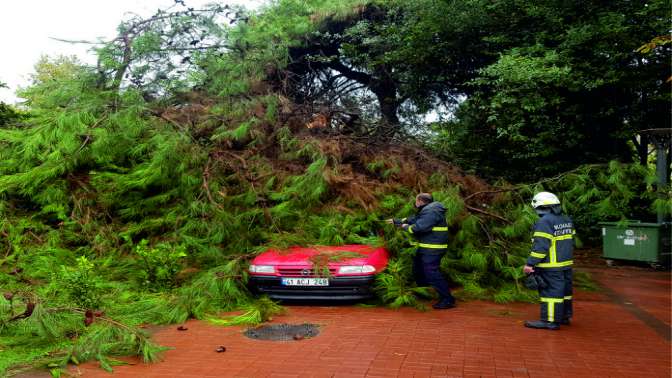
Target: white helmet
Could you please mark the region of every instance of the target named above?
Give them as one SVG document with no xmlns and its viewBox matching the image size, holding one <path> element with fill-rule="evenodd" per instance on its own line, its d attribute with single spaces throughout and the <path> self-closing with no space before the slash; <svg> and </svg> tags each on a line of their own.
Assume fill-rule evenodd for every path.
<svg viewBox="0 0 672 378">
<path fill-rule="evenodd" d="M 536 209 L 539 207 L 551 206 L 560 204 L 558 197 L 552 193 L 548 192 L 538 192 L 533 198 L 531 204 L 534 209 Z"/>
</svg>

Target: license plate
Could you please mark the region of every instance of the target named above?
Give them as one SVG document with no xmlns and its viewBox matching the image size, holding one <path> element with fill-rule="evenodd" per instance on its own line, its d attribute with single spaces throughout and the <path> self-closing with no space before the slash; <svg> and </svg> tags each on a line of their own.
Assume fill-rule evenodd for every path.
<svg viewBox="0 0 672 378">
<path fill-rule="evenodd" d="M 282 278 L 281 283 L 286 286 L 329 286 L 328 278 Z"/>
</svg>

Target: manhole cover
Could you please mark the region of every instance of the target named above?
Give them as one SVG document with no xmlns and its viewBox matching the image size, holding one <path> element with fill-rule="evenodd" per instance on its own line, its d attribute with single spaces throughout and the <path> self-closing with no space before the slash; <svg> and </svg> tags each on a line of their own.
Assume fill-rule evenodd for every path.
<svg viewBox="0 0 672 378">
<path fill-rule="evenodd" d="M 273 324 L 250 329 L 244 332 L 245 336 L 253 339 L 281 341 L 296 340 L 300 340 L 306 338 L 316 337 L 319 333 L 318 326 L 313 324 L 303 324 L 295 325 L 282 323 L 284 324 Z"/>
</svg>

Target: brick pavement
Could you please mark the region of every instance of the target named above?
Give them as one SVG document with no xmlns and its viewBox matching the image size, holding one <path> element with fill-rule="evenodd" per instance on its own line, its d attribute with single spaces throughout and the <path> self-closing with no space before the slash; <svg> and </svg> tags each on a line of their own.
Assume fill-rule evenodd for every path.
<svg viewBox="0 0 672 378">
<path fill-rule="evenodd" d="M 664 323 L 669 327 L 672 325 L 671 306 L 672 302 L 670 299 L 671 287 L 670 272 L 654 272 L 647 269 L 640 269 L 628 267 L 616 267 L 607 269 L 586 269 L 596 281 L 606 287 L 611 289 L 630 303 L 645 311 Z M 651 288 L 657 288 L 652 291 Z"/>
<path fill-rule="evenodd" d="M 153 336 L 158 343 L 175 348 L 166 352 L 164 362 L 149 365 L 136 362 L 132 365 L 116 367 L 112 375 L 98 368 L 96 363 L 85 364 L 72 371 L 86 377 L 186 377 L 435 377 L 671 377 L 670 341 L 626 307 L 641 304 L 641 310 L 667 325 L 669 335 L 670 313 L 670 274 L 642 271 L 636 274 L 626 273 L 627 279 L 608 273 L 595 275 L 599 282 L 612 288 L 619 296 L 596 293 L 580 292 L 576 294 L 575 317 L 573 324 L 555 332 L 523 328 L 522 321 L 538 317 L 538 305 L 512 304 L 503 305 L 477 301 L 464 303 L 454 310 L 421 312 L 411 309 L 366 308 L 354 306 L 290 306 L 287 314 L 274 318 L 273 322 L 301 323 L 305 322 L 319 324 L 321 333 L 316 338 L 285 342 L 252 340 L 242 336 L 242 327 L 218 327 L 199 321 L 187 321 L 188 331 L 177 331 L 175 326 L 163 328 Z M 216 353 L 214 349 L 220 345 L 226 346 L 226 353 Z"/>
</svg>

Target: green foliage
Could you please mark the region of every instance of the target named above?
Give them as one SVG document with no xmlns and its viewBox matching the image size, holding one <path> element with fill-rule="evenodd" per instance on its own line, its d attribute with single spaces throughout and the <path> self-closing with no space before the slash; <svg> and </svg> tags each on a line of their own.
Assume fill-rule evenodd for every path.
<svg viewBox="0 0 672 378">
<path fill-rule="evenodd" d="M 280 314 L 284 312 L 283 308 L 268 298 L 266 297 L 262 297 L 257 300 L 242 307 L 243 314 L 235 316 L 231 316 L 225 319 L 209 318 L 210 322 L 217 325 L 229 326 L 238 325 L 257 325 L 266 321 L 271 320 L 273 315 Z"/>
<path fill-rule="evenodd" d="M 308 166 L 304 175 L 292 177 L 280 193 L 274 193 L 271 198 L 275 200 L 283 200 L 286 204 L 289 199 L 301 199 L 301 201 L 295 201 L 303 207 L 312 207 L 319 203 L 322 196 L 327 190 L 327 184 L 324 178 L 324 172 L 327 162 L 326 158 L 319 158 Z"/>
<path fill-rule="evenodd" d="M 203 53 L 219 50 L 222 45 L 229 14 L 235 14 L 233 21 L 244 11 L 238 8 L 236 12 L 228 13 L 229 7 L 224 7 L 217 4 L 210 4 L 200 8 L 192 8 L 182 4 L 177 5 L 166 9 L 160 9 L 152 16 L 145 18 L 135 15 L 128 17 L 117 28 L 118 36 L 96 48 L 98 72 L 97 86 L 117 92 L 123 87 L 129 86 L 141 89 L 146 95 L 159 97 L 166 92 L 175 92 L 183 90 L 196 83 L 201 76 L 198 71 L 194 69 Z"/>
<path fill-rule="evenodd" d="M 80 256 L 77 260 L 77 267 L 71 267 L 61 266 L 60 272 L 54 274 L 53 281 L 62 288 L 72 302 L 81 308 L 90 309 L 98 309 L 101 303 L 101 281 L 94 271 L 94 264 L 84 256 Z"/>
<path fill-rule="evenodd" d="M 664 84 L 672 50 L 669 44 L 654 43 L 656 53 L 643 56 L 636 50 L 645 42 L 668 33 L 668 24 L 660 15 L 669 13 L 669 0 L 646 2 L 615 1 L 607 3 L 590 1 L 560 4 L 552 1 L 512 3 L 508 1 L 474 2 L 469 6 L 490 13 L 485 18 L 465 17 L 462 26 L 453 30 L 452 39 L 473 38 L 487 47 L 468 56 L 477 64 L 470 70 L 478 74 L 464 80 L 466 99 L 460 103 L 452 118 L 436 127 L 441 136 L 433 142 L 437 152 L 482 176 L 503 177 L 515 181 L 532 181 L 557 174 L 587 163 L 604 163 L 610 160 L 632 161 L 635 156 L 631 143 L 640 130 L 651 128 L 670 128 L 670 118 L 665 116 L 670 105 L 669 85 Z M 640 160 L 646 161 L 646 146 L 637 146 Z M 484 35 L 473 35 L 476 29 Z"/>
<path fill-rule="evenodd" d="M 27 116 L 21 112 L 17 109 L 7 104 L 0 102 L 0 128 L 4 127 L 8 127 Z"/>
<path fill-rule="evenodd" d="M 16 320 L 7 320 L 5 310 L 0 314 L 3 318 L 0 324 L 0 341 L 16 353 L 10 361 L 11 365 L 0 365 L 3 371 L 14 365 L 31 361 L 36 364 L 58 370 L 65 368 L 68 363 L 78 363 L 96 358 L 104 369 L 111 371 L 114 361 L 107 356 L 114 355 L 140 355 L 145 362 L 153 362 L 159 359 L 162 351 L 166 349 L 151 342 L 146 334 L 139 330 L 120 323 L 101 314 L 100 316 L 91 314 L 91 324 L 85 325 L 85 310 L 65 307 L 50 307 L 47 302 L 39 301 L 30 316 Z M 21 364 L 9 371 L 17 372 L 21 370 Z M 40 354 L 33 354 L 36 350 Z"/>
<path fill-rule="evenodd" d="M 182 269 L 182 259 L 187 256 L 186 249 L 183 245 L 174 246 L 164 243 L 160 243 L 152 247 L 148 247 L 148 241 L 144 238 L 135 248 L 135 252 L 140 258 L 141 262 L 142 282 L 146 285 L 155 289 L 165 289 L 174 287 L 177 273 Z"/>
<path fill-rule="evenodd" d="M 378 292 L 381 299 L 391 308 L 398 308 L 404 306 L 411 306 L 422 310 L 426 309 L 424 304 L 418 300 L 418 295 L 426 297 L 432 297 L 428 287 L 418 287 L 411 284 L 411 271 L 410 254 L 405 254 L 395 260 L 390 260 L 385 271 L 381 273 L 376 277 L 376 281 L 374 289 Z"/>
<path fill-rule="evenodd" d="M 100 324 L 94 324 L 84 337 L 80 338 L 73 346 L 70 357 L 71 360 L 73 356 L 77 361 L 84 361 L 92 359 L 98 360 L 101 367 L 108 371 L 112 371 L 112 361 L 108 356 L 112 354 L 130 354 L 140 356 L 144 362 L 155 362 L 160 360 L 161 352 L 167 350 L 168 348 L 158 346 L 150 341 L 147 335 L 139 331 L 127 329 L 123 327 L 111 326 Z"/>
<path fill-rule="evenodd" d="M 605 166 L 584 166 L 536 188 L 537 190 L 546 189 L 559 194 L 564 211 L 572 217 L 579 232 L 578 239 L 593 244 L 599 244 L 601 235 L 598 223 L 602 221 L 618 221 L 628 219 L 647 221 L 655 220 L 655 202 L 658 197 L 653 185 L 656 179 L 654 173 L 637 164 L 623 164 L 613 161 Z"/>
<path fill-rule="evenodd" d="M 41 111 L 51 111 L 76 104 L 85 109 L 95 102 L 100 100 L 102 94 L 94 92 L 95 82 L 95 75 L 93 67 L 88 67 L 74 56 L 59 56 L 52 58 L 43 55 L 34 66 L 35 72 L 30 76 L 31 85 L 24 88 L 19 88 L 17 95 L 22 98 L 26 99 L 26 105 L 30 106 L 33 114 L 40 116 Z"/>
<path fill-rule="evenodd" d="M 215 267 L 198 277 L 191 283 L 182 287 L 177 291 L 177 295 L 171 300 L 170 307 L 167 313 L 167 323 L 183 322 L 192 317 L 200 319 L 205 319 L 211 314 L 221 311 L 231 311 L 249 303 L 249 294 L 245 286 L 247 278 L 239 259 L 232 259 L 228 263 Z"/>
</svg>

